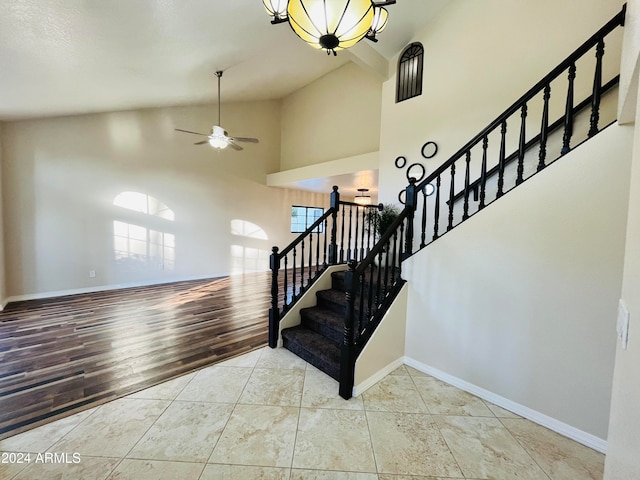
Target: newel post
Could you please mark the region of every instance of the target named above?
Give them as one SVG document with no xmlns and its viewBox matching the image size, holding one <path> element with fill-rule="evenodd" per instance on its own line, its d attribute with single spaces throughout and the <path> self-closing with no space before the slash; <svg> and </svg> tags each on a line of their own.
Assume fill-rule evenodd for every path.
<svg viewBox="0 0 640 480">
<path fill-rule="evenodd" d="M 272 251 L 273 252 L 270 256 L 270 266 L 272 274 L 271 293 L 271 307 L 269 311 L 269 346 L 272 348 L 276 348 L 278 343 L 279 335 L 279 331 L 280 313 L 278 303 L 278 275 L 280 267 L 280 259 L 278 253 L 279 250 L 277 246 L 273 246 Z"/>
<path fill-rule="evenodd" d="M 338 186 L 334 185 L 332 193 L 330 195 L 330 206 L 333 210 L 332 215 L 332 222 L 330 238 L 329 253 L 329 265 L 337 265 L 337 217 L 339 209 L 340 199 L 340 195 L 338 191 Z"/>
<path fill-rule="evenodd" d="M 352 395 L 354 380 L 355 358 L 355 333 L 354 329 L 355 319 L 355 299 L 358 288 L 359 279 L 355 272 L 357 265 L 357 261 L 351 258 L 348 262 L 349 270 L 345 273 L 346 306 L 346 313 L 344 321 L 344 329 L 343 340 L 341 348 L 340 373 L 339 392 L 341 397 L 348 400 Z"/>
<path fill-rule="evenodd" d="M 410 179 L 410 184 L 406 187 L 405 206 L 410 209 L 407 218 L 405 238 L 405 249 L 404 254 L 401 258 L 401 260 L 411 255 L 413 247 L 414 226 L 413 224 L 415 213 L 417 206 L 417 201 L 416 178 L 412 177 Z"/>
</svg>

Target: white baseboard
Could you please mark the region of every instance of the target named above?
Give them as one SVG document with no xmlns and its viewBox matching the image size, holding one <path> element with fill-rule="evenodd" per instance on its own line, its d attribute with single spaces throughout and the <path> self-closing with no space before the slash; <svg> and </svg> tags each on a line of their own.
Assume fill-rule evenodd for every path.
<svg viewBox="0 0 640 480">
<path fill-rule="evenodd" d="M 388 365 L 382 369 L 372 376 L 366 379 L 353 387 L 352 394 L 355 397 L 361 395 L 365 391 L 377 383 L 390 373 L 404 364 L 404 358 L 401 357 Z"/>
<path fill-rule="evenodd" d="M 32 294 L 27 294 L 7 297 L 2 303 L 0 311 L 8 304 L 12 302 L 53 298 L 63 296 L 90 293 L 129 288 L 136 287 L 140 287 L 180 282 L 211 279 L 225 277 L 235 275 L 242 275 L 242 273 L 217 273 L 214 275 L 210 275 L 183 277 L 159 280 L 155 280 L 106 285 L 65 290 L 44 292 Z M 254 274 L 259 272 L 250 272 Z"/>
<path fill-rule="evenodd" d="M 409 357 L 405 357 L 403 362 L 407 365 L 436 378 L 444 382 L 468 392 L 523 417 L 599 452 L 606 454 L 607 446 L 607 441 L 571 426 L 553 418 L 524 406 L 456 377 L 417 361 Z"/>
</svg>

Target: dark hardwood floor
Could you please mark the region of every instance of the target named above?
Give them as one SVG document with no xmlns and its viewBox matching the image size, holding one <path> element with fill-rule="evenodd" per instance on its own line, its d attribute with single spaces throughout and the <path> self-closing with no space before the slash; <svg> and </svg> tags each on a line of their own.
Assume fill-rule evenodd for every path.
<svg viewBox="0 0 640 480">
<path fill-rule="evenodd" d="M 266 345 L 268 333 L 268 311 L 270 304 L 270 273 L 258 273 L 69 296 L 9 304 L 0 315 L 0 439 L 154 385 L 183 374 Z"/>
</svg>

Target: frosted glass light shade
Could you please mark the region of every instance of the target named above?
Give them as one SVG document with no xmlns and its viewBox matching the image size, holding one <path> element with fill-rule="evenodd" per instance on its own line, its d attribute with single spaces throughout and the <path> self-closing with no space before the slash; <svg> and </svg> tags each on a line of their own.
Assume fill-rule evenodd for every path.
<svg viewBox="0 0 640 480">
<path fill-rule="evenodd" d="M 227 147 L 228 143 L 225 138 L 213 136 L 210 136 L 208 140 L 210 145 L 215 148 L 219 149 L 223 149 Z"/>
<path fill-rule="evenodd" d="M 295 33 L 302 39 L 314 47 L 320 49 L 324 49 L 329 53 L 353 46 L 365 36 L 371 27 L 374 17 L 374 7 L 371 0 L 289 0 L 287 11 L 289 18 L 289 22 Z"/>
<path fill-rule="evenodd" d="M 370 29 L 368 33 L 370 37 L 375 37 L 376 34 L 384 30 L 387 24 L 388 18 L 388 12 L 384 7 L 375 6 L 374 9 L 374 17 Z"/>
<path fill-rule="evenodd" d="M 275 19 L 283 19 L 287 17 L 287 8 L 288 0 L 263 0 L 263 3 L 267 12 L 271 16 Z"/>
</svg>

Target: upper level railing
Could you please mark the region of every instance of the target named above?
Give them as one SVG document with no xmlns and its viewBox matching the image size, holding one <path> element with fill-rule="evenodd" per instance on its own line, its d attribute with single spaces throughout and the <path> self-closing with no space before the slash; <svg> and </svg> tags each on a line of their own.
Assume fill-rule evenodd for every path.
<svg viewBox="0 0 640 480">
<path fill-rule="evenodd" d="M 360 263 L 351 262 L 345 279 L 347 302 L 344 337 L 341 356 L 340 395 L 349 399 L 353 388 L 355 361 L 389 305 L 404 283 L 401 277 L 403 260 L 463 222 L 511 189 L 542 170 L 556 159 L 566 154 L 578 144 L 597 134 L 600 130 L 602 100 L 619 82 L 619 63 L 604 69 L 605 41 L 624 24 L 626 7 L 622 11 L 447 160 L 417 185 L 414 178 L 406 188 L 405 207 L 394 223 Z M 562 118 L 550 124 L 549 117 L 560 109 Z M 561 90 L 560 102 L 552 103 L 552 93 Z M 575 106 L 575 97 L 581 93 L 588 97 Z M 603 73 L 613 71 L 611 79 L 603 84 Z M 557 156 L 552 155 L 552 145 L 558 149 Z M 472 193 L 478 204 L 472 207 Z M 578 135 L 580 127 L 584 130 L 582 139 Z M 515 122 L 516 130 L 509 128 Z M 586 76 L 578 75 L 587 70 Z M 381 260 L 386 252 L 386 261 Z"/>
<path fill-rule="evenodd" d="M 330 208 L 291 243 L 281 251 L 277 246 L 273 247 L 270 259 L 270 266 L 272 274 L 271 295 L 272 299 L 269 314 L 269 344 L 273 349 L 278 343 L 280 319 L 298 300 L 328 266 L 346 263 L 348 259 L 363 260 L 375 242 L 375 223 L 377 216 L 368 214 L 371 211 L 381 209 L 383 205 L 361 205 L 353 202 L 341 201 L 337 186 L 334 185 L 330 200 Z"/>
</svg>

